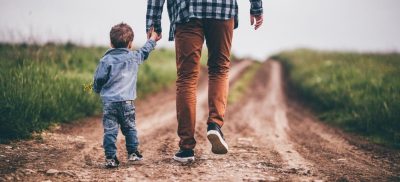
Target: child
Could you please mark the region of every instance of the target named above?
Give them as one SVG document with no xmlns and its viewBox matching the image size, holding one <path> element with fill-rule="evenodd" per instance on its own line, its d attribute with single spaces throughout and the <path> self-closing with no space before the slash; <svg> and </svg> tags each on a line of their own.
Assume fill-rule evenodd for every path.
<svg viewBox="0 0 400 182">
<path fill-rule="evenodd" d="M 101 59 L 94 76 L 93 90 L 100 94 L 103 104 L 103 120 L 104 134 L 103 145 L 106 158 L 106 162 L 105 167 L 110 168 L 119 167 L 119 162 L 116 155 L 116 143 L 119 125 L 126 141 L 126 147 L 128 154 L 128 161 L 137 161 L 142 160 L 142 156 L 138 150 L 138 141 L 137 132 L 135 124 L 135 107 L 133 101 L 136 97 L 136 84 L 139 65 L 145 61 L 150 53 L 156 45 L 156 42 L 161 38 L 154 31 L 150 34 L 149 38 L 145 45 L 140 49 L 136 51 L 131 51 L 134 34 L 132 28 L 123 22 L 112 27 L 110 33 L 111 47 Z"/>
</svg>

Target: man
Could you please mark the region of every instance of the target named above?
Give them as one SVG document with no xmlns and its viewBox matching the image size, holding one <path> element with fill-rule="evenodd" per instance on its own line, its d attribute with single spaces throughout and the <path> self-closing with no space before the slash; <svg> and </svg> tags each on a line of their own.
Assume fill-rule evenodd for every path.
<svg viewBox="0 0 400 182">
<path fill-rule="evenodd" d="M 205 40 L 208 50 L 208 62 L 209 86 L 208 95 L 209 115 L 207 121 L 207 137 L 211 143 L 212 147 L 212 152 L 216 154 L 226 154 L 228 151 L 228 146 L 224 140 L 221 128 L 224 123 L 224 117 L 227 104 L 227 97 L 229 84 L 228 80 L 228 76 L 230 61 L 230 53 L 233 34 L 233 29 L 238 27 L 238 6 L 236 0 L 167 0 L 167 5 L 170 21 L 169 41 L 175 40 L 177 75 L 176 87 L 177 85 L 176 100 L 178 126 L 178 134 L 180 138 L 179 145 L 180 149 L 173 157 L 176 161 L 183 162 L 194 161 L 194 149 L 196 142 L 194 136 L 195 131 L 196 109 L 196 90 L 198 81 L 200 66 L 200 61 L 202 46 Z M 160 36 L 162 31 L 161 26 L 161 18 L 163 7 L 165 0 L 148 0 L 146 23 L 146 30 L 149 34 L 152 27 Z M 251 5 L 250 16 L 251 24 L 255 24 L 255 29 L 259 29 L 263 22 L 262 0 L 250 0 Z"/>
</svg>

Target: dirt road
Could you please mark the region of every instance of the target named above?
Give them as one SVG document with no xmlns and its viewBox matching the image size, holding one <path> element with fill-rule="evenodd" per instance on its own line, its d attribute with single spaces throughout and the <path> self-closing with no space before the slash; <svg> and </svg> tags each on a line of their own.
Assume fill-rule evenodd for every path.
<svg viewBox="0 0 400 182">
<path fill-rule="evenodd" d="M 374 145 L 325 125 L 319 121 L 306 109 L 286 97 L 281 65 L 274 61 L 267 61 L 258 72 L 250 87 L 242 100 L 229 106 L 223 130 L 231 151 L 226 155 L 215 155 L 211 153 L 209 144 L 206 138 L 207 98 L 207 83 L 204 77 L 199 81 L 196 137 L 197 141 L 195 162 L 188 164 L 180 164 L 172 160 L 172 156 L 178 150 L 176 130 L 175 91 L 172 89 L 161 92 L 145 100 L 137 102 L 137 122 L 141 150 L 146 160 L 136 164 L 129 164 L 125 162 L 124 140 L 121 134 L 118 139 L 118 155 L 122 163 L 118 169 L 112 170 L 105 169 L 102 165 L 104 158 L 101 143 L 102 134 L 101 117 L 88 118 L 75 124 L 64 125 L 46 133 L 34 140 L 18 142 L 7 145 L 0 145 L 0 181 L 20 180 L 25 181 L 133 181 L 141 180 L 158 181 L 211 181 L 360 181 L 400 181 L 400 152 Z M 246 61 L 233 66 L 230 73 L 230 80 L 232 84 L 251 63 Z"/>
</svg>

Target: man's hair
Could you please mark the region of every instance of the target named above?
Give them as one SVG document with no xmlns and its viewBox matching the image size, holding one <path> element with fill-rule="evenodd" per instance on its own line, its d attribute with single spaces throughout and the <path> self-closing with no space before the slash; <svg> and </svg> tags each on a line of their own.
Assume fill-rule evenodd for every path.
<svg viewBox="0 0 400 182">
<path fill-rule="evenodd" d="M 132 28 L 127 24 L 123 22 L 114 26 L 113 26 L 110 32 L 110 36 L 111 44 L 112 44 L 114 48 L 127 48 L 129 44 L 129 43 L 133 41 L 134 35 Z"/>
</svg>

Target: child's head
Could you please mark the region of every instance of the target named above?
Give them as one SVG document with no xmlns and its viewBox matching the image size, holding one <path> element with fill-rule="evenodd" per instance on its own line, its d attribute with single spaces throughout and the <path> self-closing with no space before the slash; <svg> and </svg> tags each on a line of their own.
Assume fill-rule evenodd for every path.
<svg viewBox="0 0 400 182">
<path fill-rule="evenodd" d="M 110 36 L 111 46 L 114 48 L 129 48 L 129 50 L 132 46 L 133 38 L 134 38 L 134 34 L 132 29 L 129 25 L 124 23 L 120 23 L 112 27 L 111 31 L 110 32 Z"/>
</svg>

